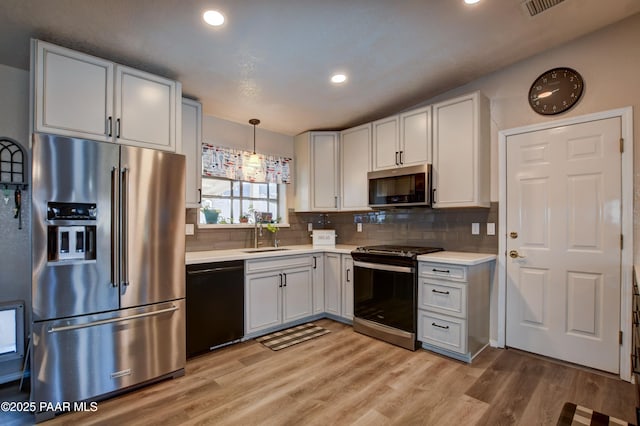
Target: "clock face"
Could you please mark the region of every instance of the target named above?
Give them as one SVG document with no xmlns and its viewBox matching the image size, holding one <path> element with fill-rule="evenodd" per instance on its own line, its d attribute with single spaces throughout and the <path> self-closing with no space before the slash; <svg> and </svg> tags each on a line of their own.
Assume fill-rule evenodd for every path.
<svg viewBox="0 0 640 426">
<path fill-rule="evenodd" d="M 552 115 L 561 113 L 571 108 L 580 98 L 582 94 L 584 86 L 582 78 L 578 72 L 569 68 L 555 68 L 544 73 L 538 77 L 532 85 L 529 91 L 529 104 L 535 112 L 545 115 Z"/>
</svg>

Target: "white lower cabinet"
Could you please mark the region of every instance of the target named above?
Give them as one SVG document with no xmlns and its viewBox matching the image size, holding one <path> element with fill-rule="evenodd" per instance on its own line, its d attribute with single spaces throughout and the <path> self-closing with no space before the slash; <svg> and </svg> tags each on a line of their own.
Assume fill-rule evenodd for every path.
<svg viewBox="0 0 640 426">
<path fill-rule="evenodd" d="M 337 319 L 343 319 L 349 322 L 353 320 L 354 309 L 353 288 L 353 261 L 350 254 L 325 253 L 325 312 Z"/>
<path fill-rule="evenodd" d="M 474 265 L 459 265 L 446 263 L 419 262 L 418 301 L 418 340 L 422 342 L 422 347 L 469 363 L 489 342 L 490 279 L 493 262 L 486 262 Z"/>
<path fill-rule="evenodd" d="M 276 327 L 303 318 L 311 316 L 313 312 L 313 256 L 291 256 L 247 261 L 245 265 L 245 307 L 245 335 Z"/>
<path fill-rule="evenodd" d="M 313 314 L 319 314 L 325 312 L 325 289 L 324 258 L 324 254 L 320 253 L 312 256 L 313 262 L 312 270 L 313 280 Z"/>
<path fill-rule="evenodd" d="M 342 280 L 342 317 L 352 321 L 354 316 L 354 296 L 353 273 L 354 275 L 353 260 L 351 255 L 345 255 L 341 255 L 342 265 L 342 271 L 343 275 Z"/>
</svg>

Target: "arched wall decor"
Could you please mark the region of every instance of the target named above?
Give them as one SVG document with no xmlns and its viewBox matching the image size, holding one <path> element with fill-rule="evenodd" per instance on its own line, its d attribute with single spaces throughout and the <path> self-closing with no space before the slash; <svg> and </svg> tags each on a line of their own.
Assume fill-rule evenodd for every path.
<svg viewBox="0 0 640 426">
<path fill-rule="evenodd" d="M 8 205 L 10 197 L 10 189 L 14 190 L 14 218 L 18 219 L 18 229 L 22 229 L 22 191 L 28 189 L 26 163 L 25 165 L 26 154 L 20 144 L 14 140 L 6 137 L 0 137 L 0 188 L 3 194 L 4 203 Z"/>
</svg>

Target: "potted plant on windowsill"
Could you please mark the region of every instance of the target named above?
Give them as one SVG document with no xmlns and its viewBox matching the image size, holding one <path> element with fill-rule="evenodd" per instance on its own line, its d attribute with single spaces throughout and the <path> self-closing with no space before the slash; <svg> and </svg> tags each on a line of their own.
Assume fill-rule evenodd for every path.
<svg viewBox="0 0 640 426">
<path fill-rule="evenodd" d="M 218 223 L 218 219 L 220 211 L 216 209 L 210 209 L 206 207 L 203 207 L 202 210 L 203 213 L 205 218 L 205 222 L 208 224 L 214 224 Z"/>
<path fill-rule="evenodd" d="M 249 215 L 245 214 L 244 213 L 241 217 L 240 215 L 240 220 L 239 218 L 240 223 L 248 223 L 249 219 Z"/>
</svg>

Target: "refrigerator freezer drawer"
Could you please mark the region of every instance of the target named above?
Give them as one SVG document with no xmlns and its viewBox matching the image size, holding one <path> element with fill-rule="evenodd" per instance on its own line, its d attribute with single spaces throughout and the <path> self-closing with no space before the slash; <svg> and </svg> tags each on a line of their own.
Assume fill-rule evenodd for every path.
<svg viewBox="0 0 640 426">
<path fill-rule="evenodd" d="M 33 346 L 32 397 L 35 402 L 59 403 L 98 399 L 102 395 L 110 393 L 184 369 L 186 357 L 185 352 L 185 299 L 180 299 L 148 306 L 63 320 L 46 321 L 33 324 Z"/>
</svg>

